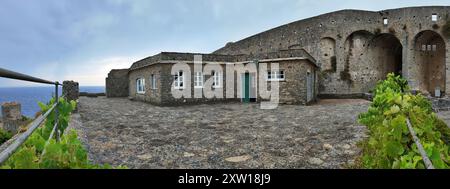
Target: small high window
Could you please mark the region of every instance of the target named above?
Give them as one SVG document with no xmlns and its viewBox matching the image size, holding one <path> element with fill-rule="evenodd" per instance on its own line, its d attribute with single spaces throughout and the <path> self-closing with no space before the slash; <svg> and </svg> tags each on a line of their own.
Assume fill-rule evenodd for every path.
<svg viewBox="0 0 450 189">
<path fill-rule="evenodd" d="M 136 81 L 136 85 L 137 93 L 140 94 L 144 94 L 145 92 L 145 79 L 141 78 L 138 78 Z"/>
<path fill-rule="evenodd" d="M 203 88 L 203 84 L 204 80 L 203 73 L 201 72 L 195 72 L 194 77 L 194 88 Z"/>
<path fill-rule="evenodd" d="M 388 25 L 388 21 L 389 22 L 388 18 L 383 18 L 383 23 L 384 25 Z"/>
<path fill-rule="evenodd" d="M 214 71 L 212 77 L 213 75 L 213 83 L 212 87 L 215 88 L 221 88 L 221 86 L 222 74 L 219 72 Z"/>
<path fill-rule="evenodd" d="M 438 15 L 436 14 L 432 14 L 432 18 L 431 16 L 433 22 L 439 21 L 438 20 Z"/>
<path fill-rule="evenodd" d="M 184 75 L 182 71 L 180 71 L 176 73 L 174 77 L 174 88 L 177 89 L 184 89 Z"/>
<path fill-rule="evenodd" d="M 277 71 L 268 71 L 267 80 L 268 81 L 284 81 L 285 79 L 284 70 L 279 70 Z"/>
</svg>

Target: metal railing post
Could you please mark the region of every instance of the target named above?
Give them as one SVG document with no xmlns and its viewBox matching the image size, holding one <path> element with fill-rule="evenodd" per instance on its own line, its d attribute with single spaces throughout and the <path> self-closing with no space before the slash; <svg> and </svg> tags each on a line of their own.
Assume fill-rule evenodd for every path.
<svg viewBox="0 0 450 189">
<path fill-rule="evenodd" d="M 55 83 L 55 102 L 56 106 L 55 111 L 55 127 L 56 141 L 59 142 L 60 140 L 59 123 L 59 107 L 58 109 L 59 101 L 59 96 L 58 92 L 59 84 L 57 80 Z"/>
<path fill-rule="evenodd" d="M 52 104 L 50 109 L 46 111 L 43 115 L 41 115 L 31 122 L 29 128 L 23 133 L 18 135 L 18 137 L 13 141 L 11 143 L 7 148 L 0 152 L 0 165 L 4 163 L 32 134 L 51 114 L 53 110 L 55 118 L 54 126 L 47 141 L 47 145 L 50 139 L 52 139 L 54 134 L 58 143 L 60 140 L 61 133 L 59 129 L 59 107 L 58 109 L 59 101 L 59 91 L 58 87 L 61 85 L 58 81 L 54 82 L 35 77 L 4 69 L 0 68 L 0 78 L 6 78 L 27 81 L 32 82 L 48 84 L 55 85 L 55 103 Z M 42 155 L 41 156 L 45 153 L 45 149 Z"/>
</svg>

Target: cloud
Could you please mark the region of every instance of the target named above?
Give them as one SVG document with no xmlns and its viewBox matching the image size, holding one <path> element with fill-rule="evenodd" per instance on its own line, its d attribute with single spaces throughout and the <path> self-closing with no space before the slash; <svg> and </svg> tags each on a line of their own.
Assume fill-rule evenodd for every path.
<svg viewBox="0 0 450 189">
<path fill-rule="evenodd" d="M 111 0 L 81 1 L 65 0 L 27 1 L 25 7 L 22 1 L 12 0 L 2 0 L 0 10 L 0 67 L 53 80 L 62 79 L 79 80 L 81 85 L 103 85 L 108 69 L 125 68 L 139 58 L 150 56 L 162 51 L 202 52 L 206 53 L 214 51 L 231 41 L 236 41 L 271 28 L 301 19 L 341 9 L 354 9 L 377 10 L 411 6 L 448 4 L 448 1 L 438 0 L 421 1 L 417 0 L 381 0 L 373 1 L 349 0 L 345 1 L 311 0 L 194 0 L 187 1 L 177 0 L 168 1 L 152 0 Z M 0 86 L 13 85 L 24 85 L 23 83 L 0 79 Z"/>
<path fill-rule="evenodd" d="M 134 57 L 109 57 L 105 58 L 96 60 L 90 60 L 83 63 L 77 65 L 77 69 L 71 69 L 71 67 L 66 67 L 65 73 L 63 77 L 64 80 L 73 80 L 79 82 L 81 86 L 105 86 L 105 79 L 110 70 L 114 69 L 129 68 L 133 62 L 137 61 L 140 58 Z"/>
</svg>

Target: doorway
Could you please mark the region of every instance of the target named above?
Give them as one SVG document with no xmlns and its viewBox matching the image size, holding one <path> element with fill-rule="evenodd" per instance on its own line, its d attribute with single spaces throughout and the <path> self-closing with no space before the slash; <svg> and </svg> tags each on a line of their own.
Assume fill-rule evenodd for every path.
<svg viewBox="0 0 450 189">
<path fill-rule="evenodd" d="M 314 100 L 314 91 L 315 79 L 314 75 L 315 75 L 314 71 L 307 71 L 306 86 L 307 84 L 307 103 L 308 103 Z"/>
<path fill-rule="evenodd" d="M 256 102 L 256 85 L 255 74 L 253 74 L 246 72 L 244 75 L 243 73 L 241 77 L 242 85 L 242 90 L 241 101 L 245 103 L 254 102 Z"/>
</svg>

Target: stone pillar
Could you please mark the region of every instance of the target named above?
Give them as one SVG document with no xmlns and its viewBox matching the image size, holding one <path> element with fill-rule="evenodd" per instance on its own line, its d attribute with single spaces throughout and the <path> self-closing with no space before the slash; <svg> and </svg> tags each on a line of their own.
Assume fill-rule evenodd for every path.
<svg viewBox="0 0 450 189">
<path fill-rule="evenodd" d="M 22 121 L 21 106 L 21 104 L 16 102 L 11 102 L 7 103 L 3 103 L 1 107 L 2 111 L 2 113 L 3 119 L 2 117 L 3 125 L 3 129 L 14 134 L 17 133 L 19 128 Z"/>
<path fill-rule="evenodd" d="M 447 96 L 447 98 L 450 94 L 450 41 L 448 39 L 444 38 L 445 42 L 446 42 L 445 47 L 445 74 L 446 72 L 445 81 L 445 96 Z"/>
<path fill-rule="evenodd" d="M 63 88 L 62 95 L 64 95 L 68 101 L 75 100 L 77 100 L 79 97 L 79 86 L 78 82 L 70 81 L 63 81 Z"/>
</svg>

